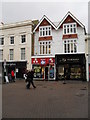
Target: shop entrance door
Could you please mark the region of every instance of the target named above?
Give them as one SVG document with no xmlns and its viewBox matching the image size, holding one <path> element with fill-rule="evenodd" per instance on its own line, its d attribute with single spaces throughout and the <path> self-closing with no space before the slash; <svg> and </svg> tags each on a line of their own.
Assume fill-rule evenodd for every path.
<svg viewBox="0 0 90 120">
<path fill-rule="evenodd" d="M 46 65 L 45 70 L 45 80 L 48 80 L 48 67 Z"/>
<path fill-rule="evenodd" d="M 66 80 L 70 80 L 70 68 L 68 64 L 66 66 L 65 64 L 64 71 L 64 77 Z"/>
</svg>

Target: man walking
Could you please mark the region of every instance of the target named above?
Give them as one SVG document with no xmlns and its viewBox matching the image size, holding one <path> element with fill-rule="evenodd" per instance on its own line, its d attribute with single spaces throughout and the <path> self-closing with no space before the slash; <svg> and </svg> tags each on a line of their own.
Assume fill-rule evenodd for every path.
<svg viewBox="0 0 90 120">
<path fill-rule="evenodd" d="M 28 72 L 27 77 L 27 81 L 28 83 L 26 87 L 28 88 L 26 89 L 30 89 L 30 85 L 32 84 L 33 88 L 37 88 L 36 87 L 33 82 L 33 78 L 34 74 L 33 70 L 32 70 Z"/>
</svg>

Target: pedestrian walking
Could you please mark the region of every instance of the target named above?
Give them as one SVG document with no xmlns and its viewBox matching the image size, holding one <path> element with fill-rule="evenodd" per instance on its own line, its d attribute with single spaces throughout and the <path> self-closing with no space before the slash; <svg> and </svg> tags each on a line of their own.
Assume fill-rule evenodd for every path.
<svg viewBox="0 0 90 120">
<path fill-rule="evenodd" d="M 33 88 L 37 88 L 36 87 L 33 82 L 33 74 L 34 74 L 33 70 L 29 71 L 27 74 L 27 78 L 26 82 L 27 82 L 26 88 L 29 89 L 30 89 L 30 85 L 32 84 Z"/>
<path fill-rule="evenodd" d="M 10 73 L 8 74 L 9 82 L 12 82 L 12 78 Z"/>
<path fill-rule="evenodd" d="M 11 72 L 12 81 L 15 82 L 15 75 L 13 69 Z"/>
</svg>

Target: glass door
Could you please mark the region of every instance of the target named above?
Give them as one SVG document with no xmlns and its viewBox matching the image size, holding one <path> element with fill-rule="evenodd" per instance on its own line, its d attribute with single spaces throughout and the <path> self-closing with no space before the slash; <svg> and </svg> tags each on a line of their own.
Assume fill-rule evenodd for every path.
<svg viewBox="0 0 90 120">
<path fill-rule="evenodd" d="M 49 66 L 49 73 L 48 71 L 49 75 L 49 80 L 54 80 L 55 78 L 55 66 Z"/>
</svg>

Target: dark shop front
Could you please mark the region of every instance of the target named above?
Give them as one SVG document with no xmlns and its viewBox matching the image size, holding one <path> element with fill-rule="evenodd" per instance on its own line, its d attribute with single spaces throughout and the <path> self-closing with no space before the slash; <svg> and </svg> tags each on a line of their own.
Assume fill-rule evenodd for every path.
<svg viewBox="0 0 90 120">
<path fill-rule="evenodd" d="M 16 62 L 6 62 L 5 69 L 4 67 L 4 63 L 2 63 L 3 69 L 3 73 L 7 75 L 7 77 L 10 73 L 11 75 L 11 71 L 14 70 L 15 76 L 15 78 L 23 78 L 23 75 L 27 66 L 27 61 L 19 61 L 21 62 L 17 61 L 19 62 L 14 61 Z"/>
<path fill-rule="evenodd" d="M 85 81 L 86 79 L 86 65 L 85 54 L 60 54 L 62 55 L 58 54 L 56 55 L 55 56 L 56 71 L 56 79 L 59 80 L 65 80 L 63 79 L 70 80 L 80 80 Z"/>
</svg>

